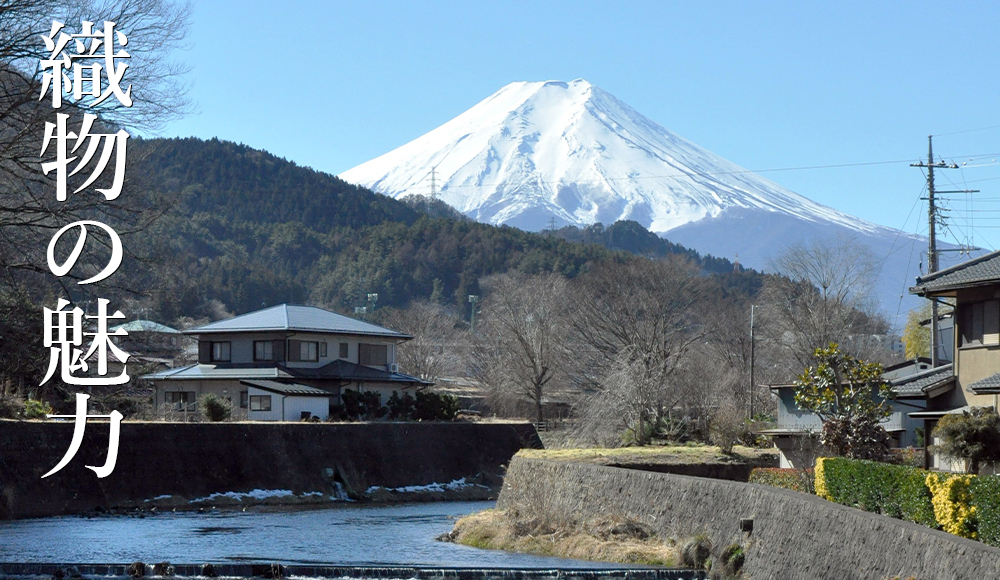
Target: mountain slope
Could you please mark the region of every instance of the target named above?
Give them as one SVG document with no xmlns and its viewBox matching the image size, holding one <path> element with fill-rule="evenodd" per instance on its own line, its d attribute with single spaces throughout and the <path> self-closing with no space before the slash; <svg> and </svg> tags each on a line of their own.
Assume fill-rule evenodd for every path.
<svg viewBox="0 0 1000 580">
<path fill-rule="evenodd" d="M 657 125 L 608 93 L 582 79 L 570 82 L 512 83 L 449 122 L 399 148 L 341 174 L 342 179 L 394 197 L 429 191 L 428 173 L 434 166 L 441 199 L 479 221 L 541 230 L 550 219 L 579 226 L 631 219 L 658 233 L 738 207 L 788 214 L 808 221 L 835 223 L 856 231 L 875 231 L 879 227 L 820 205 L 713 154 Z"/>
<path fill-rule="evenodd" d="M 340 178 L 394 197 L 429 192 L 432 168 L 439 197 L 463 213 L 481 222 L 512 225 L 535 232 L 554 224 L 588 225 L 630 219 L 657 233 L 701 252 L 739 260 L 750 267 L 765 268 L 772 257 L 794 244 L 850 238 L 862 242 L 883 265 L 876 290 L 884 310 L 894 314 L 906 287 L 918 273 L 920 238 L 871 223 L 814 202 L 730 162 L 668 131 L 601 89 L 581 79 L 570 82 L 517 82 L 506 86 L 459 116 L 409 143 L 341 174 Z M 914 301 L 904 295 L 906 305 Z"/>
<path fill-rule="evenodd" d="M 355 306 L 365 305 L 369 293 L 378 293 L 378 306 L 404 306 L 414 299 L 430 299 L 453 305 L 461 312 L 468 308 L 468 294 L 479 294 L 479 278 L 513 269 L 525 273 L 558 272 L 572 278 L 600 261 L 630 259 L 623 252 L 660 256 L 677 253 L 700 264 L 704 273 L 721 274 L 720 286 L 744 295 L 756 293 L 764 277 L 753 271 L 733 276 L 733 265 L 725 260 L 701 257 L 689 250 L 656 238 L 635 222 L 581 231 L 569 227 L 541 234 L 475 222 L 455 214 L 441 202 L 423 198 L 398 201 L 249 147 L 219 140 L 153 139 L 139 142 L 134 170 L 174 203 L 171 211 L 125 244 L 133 251 L 154 257 L 149 261 L 128 260 L 123 271 L 153 297 L 145 307 L 166 322 L 182 316 L 218 318 L 220 306 L 236 314 L 283 302 L 315 304 L 351 313 Z"/>
</svg>

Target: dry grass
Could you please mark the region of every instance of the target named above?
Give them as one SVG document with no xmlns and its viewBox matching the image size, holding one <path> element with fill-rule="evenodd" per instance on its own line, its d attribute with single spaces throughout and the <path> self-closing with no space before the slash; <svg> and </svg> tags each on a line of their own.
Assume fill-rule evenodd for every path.
<svg viewBox="0 0 1000 580">
<path fill-rule="evenodd" d="M 755 462 L 766 458 L 776 452 L 772 449 L 761 449 L 735 446 L 731 455 L 723 454 L 718 447 L 705 445 L 676 445 L 674 446 L 658 446 L 607 448 L 568 448 L 536 450 L 532 449 L 523 449 L 517 454 L 521 457 L 602 464 L 625 464 L 630 463 L 663 464 L 719 463 L 732 463 Z"/>
<path fill-rule="evenodd" d="M 634 522 L 607 518 L 586 523 L 566 524 L 556 527 L 537 518 L 529 519 L 514 517 L 501 510 L 486 510 L 460 519 L 450 535 L 452 541 L 479 548 L 503 550 L 586 560 L 660 566 L 677 566 L 678 554 L 675 547 L 658 539 L 648 528 Z"/>
</svg>

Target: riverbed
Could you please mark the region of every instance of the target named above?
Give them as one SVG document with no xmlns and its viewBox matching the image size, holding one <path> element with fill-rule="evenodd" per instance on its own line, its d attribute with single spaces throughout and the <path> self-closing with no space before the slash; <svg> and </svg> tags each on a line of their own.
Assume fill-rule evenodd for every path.
<svg viewBox="0 0 1000 580">
<path fill-rule="evenodd" d="M 379 506 L 349 504 L 313 509 L 277 510 L 273 508 L 249 508 L 245 511 L 170 512 L 142 517 L 126 515 L 90 517 L 69 516 L 0 522 L 0 562 L 130 563 L 134 561 L 188 563 L 279 563 L 297 565 L 480 567 L 502 568 L 531 567 L 573 568 L 614 567 L 593 562 L 478 549 L 434 540 L 437 536 L 450 531 L 457 517 L 494 506 L 492 502 L 436 502 Z"/>
</svg>

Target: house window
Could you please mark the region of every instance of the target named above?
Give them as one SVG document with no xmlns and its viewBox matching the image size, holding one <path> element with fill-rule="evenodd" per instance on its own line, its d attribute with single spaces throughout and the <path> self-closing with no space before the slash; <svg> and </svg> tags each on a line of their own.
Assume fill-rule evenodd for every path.
<svg viewBox="0 0 1000 580">
<path fill-rule="evenodd" d="M 365 344 L 359 344 L 359 364 L 369 366 L 386 366 L 388 363 L 388 350 L 387 345 Z"/>
<path fill-rule="evenodd" d="M 960 322 L 961 326 L 961 346 L 971 346 L 996 345 L 1000 344 L 1000 301 L 992 301 L 973 303 L 963 305 Z"/>
<path fill-rule="evenodd" d="M 348 343 L 342 341 L 339 345 L 339 358 L 344 359 L 348 359 L 349 355 L 348 347 L 349 349 Z"/>
<path fill-rule="evenodd" d="M 327 343 L 324 341 L 320 342 L 319 343 L 319 357 L 322 358 L 326 358 L 328 355 Z"/>
<path fill-rule="evenodd" d="M 250 411 L 271 411 L 271 395 L 255 395 L 249 397 Z"/>
<path fill-rule="evenodd" d="M 241 391 L 240 394 L 240 408 L 247 408 L 248 406 L 248 391 Z"/>
<path fill-rule="evenodd" d="M 211 362 L 229 362 L 231 359 L 231 343 L 227 341 L 225 342 L 211 342 Z"/>
<path fill-rule="evenodd" d="M 300 360 L 309 362 L 318 360 L 318 343 L 313 341 L 304 341 L 299 343 L 300 349 Z"/>
<path fill-rule="evenodd" d="M 254 341 L 254 361 L 269 361 L 273 360 L 273 341 Z"/>
<path fill-rule="evenodd" d="M 195 392 L 187 391 L 182 392 L 168 392 L 164 393 L 164 403 L 173 405 L 176 411 L 180 411 L 185 410 L 190 411 L 194 411 L 195 396 Z"/>
</svg>

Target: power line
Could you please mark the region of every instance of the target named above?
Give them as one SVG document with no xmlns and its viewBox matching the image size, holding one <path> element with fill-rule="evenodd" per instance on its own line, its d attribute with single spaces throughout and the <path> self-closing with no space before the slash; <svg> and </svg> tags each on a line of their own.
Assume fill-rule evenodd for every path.
<svg viewBox="0 0 1000 580">
<path fill-rule="evenodd" d="M 992 125 L 994 126 L 982 127 L 980 128 L 963 130 L 936 134 L 932 136 L 945 136 L 952 135 L 961 134 L 980 131 L 998 128 L 1000 128 L 1000 125 Z"/>
<path fill-rule="evenodd" d="M 580 184 L 618 181 L 630 181 L 654 179 L 667 179 L 694 176 L 715 176 L 757 174 L 783 172 L 872 166 L 908 163 L 914 165 L 911 158 L 904 160 L 894 160 L 848 163 L 799 166 L 758 169 L 742 169 L 727 171 L 686 171 L 670 174 L 615 177 L 606 176 L 599 179 L 573 181 Z M 441 189 L 478 188 L 487 188 L 500 183 L 499 182 L 491 184 L 446 184 Z M 972 160 L 979 158 L 1000 156 L 1000 152 L 996 153 L 984 153 L 951 155 L 950 158 L 955 159 L 965 158 Z M 538 180 L 534 183 L 543 184 L 559 184 L 561 180 Z M 993 166 L 993 163 L 984 165 L 966 166 L 966 168 L 976 167 Z"/>
</svg>

